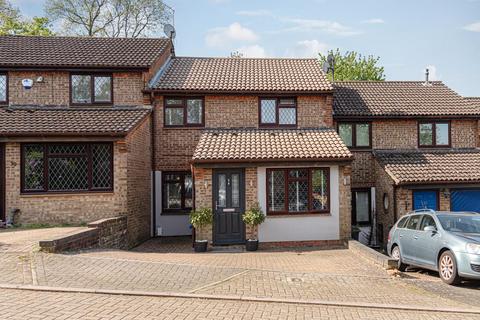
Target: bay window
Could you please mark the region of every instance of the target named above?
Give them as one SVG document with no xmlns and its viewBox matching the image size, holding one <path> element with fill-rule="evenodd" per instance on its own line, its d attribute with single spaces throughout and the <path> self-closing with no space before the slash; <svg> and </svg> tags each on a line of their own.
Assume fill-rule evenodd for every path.
<svg viewBox="0 0 480 320">
<path fill-rule="evenodd" d="M 290 168 L 288 169 L 267 169 L 267 214 L 291 214 L 314 213 L 329 213 L 329 168 Z"/>
<path fill-rule="evenodd" d="M 113 147 L 111 143 L 94 143 L 92 144 L 80 143 L 69 144 L 63 143 L 57 144 L 23 144 L 21 151 L 22 162 L 21 171 L 22 193 L 49 192 L 71 192 L 94 191 L 113 191 Z"/>
</svg>

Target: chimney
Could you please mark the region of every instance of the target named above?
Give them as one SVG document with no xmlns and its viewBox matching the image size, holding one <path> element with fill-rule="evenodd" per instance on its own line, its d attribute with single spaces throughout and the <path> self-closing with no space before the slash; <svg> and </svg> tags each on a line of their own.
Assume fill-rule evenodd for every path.
<svg viewBox="0 0 480 320">
<path fill-rule="evenodd" d="M 425 77 L 425 81 L 424 85 L 427 86 L 431 85 L 429 79 L 429 70 L 430 69 L 426 68 Z"/>
</svg>

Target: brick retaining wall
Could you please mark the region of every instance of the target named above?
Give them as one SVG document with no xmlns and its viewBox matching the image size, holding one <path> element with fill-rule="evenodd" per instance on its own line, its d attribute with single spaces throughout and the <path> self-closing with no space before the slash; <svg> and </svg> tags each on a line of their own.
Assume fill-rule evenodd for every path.
<svg viewBox="0 0 480 320">
<path fill-rule="evenodd" d="M 74 232 L 68 235 L 63 236 L 50 240 L 43 240 L 39 242 L 41 250 L 52 253 L 56 253 L 64 251 L 91 248 L 102 248 L 125 249 L 128 247 L 127 242 L 127 219 L 126 215 L 121 217 L 118 217 L 103 219 L 88 224 L 88 229 Z"/>
</svg>

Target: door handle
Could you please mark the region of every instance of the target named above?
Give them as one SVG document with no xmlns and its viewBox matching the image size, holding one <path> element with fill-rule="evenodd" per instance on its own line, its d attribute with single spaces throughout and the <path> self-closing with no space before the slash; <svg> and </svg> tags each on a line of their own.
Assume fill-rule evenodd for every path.
<svg viewBox="0 0 480 320">
<path fill-rule="evenodd" d="M 402 238 L 403 236 L 404 235 L 400 234 L 399 237 Z"/>
<path fill-rule="evenodd" d="M 417 240 L 418 238 L 418 236 L 414 236 L 414 239 Z"/>
</svg>

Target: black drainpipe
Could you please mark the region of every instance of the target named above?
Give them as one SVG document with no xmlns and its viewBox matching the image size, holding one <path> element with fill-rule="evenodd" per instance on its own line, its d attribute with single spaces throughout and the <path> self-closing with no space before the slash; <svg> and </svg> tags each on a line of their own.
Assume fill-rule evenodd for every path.
<svg viewBox="0 0 480 320">
<path fill-rule="evenodd" d="M 157 207 L 156 200 L 156 182 L 155 159 L 155 128 L 156 130 L 155 123 L 155 103 L 154 94 L 155 93 L 151 92 L 150 97 L 151 104 L 153 108 L 151 115 L 151 153 L 152 151 L 151 157 L 152 179 L 152 215 L 153 213 L 152 221 L 153 237 L 157 236 L 156 235 L 156 205 Z"/>
</svg>

